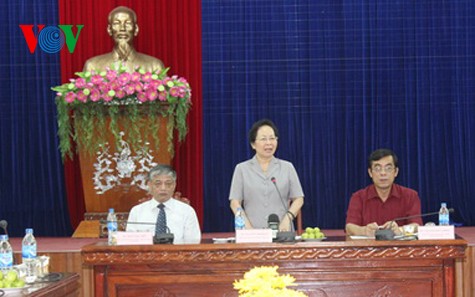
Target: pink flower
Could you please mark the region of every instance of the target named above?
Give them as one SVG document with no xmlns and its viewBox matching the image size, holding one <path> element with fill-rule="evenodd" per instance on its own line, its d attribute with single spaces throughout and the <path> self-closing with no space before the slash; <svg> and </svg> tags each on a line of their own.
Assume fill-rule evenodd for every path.
<svg viewBox="0 0 475 297">
<path fill-rule="evenodd" d="M 104 83 L 98 86 L 98 87 L 102 94 L 103 93 L 107 93 L 110 89 L 109 85 L 106 83 Z"/>
<path fill-rule="evenodd" d="M 120 83 L 119 85 L 118 81 L 113 81 L 109 84 L 109 88 L 115 90 L 119 89 L 120 87 Z"/>
<path fill-rule="evenodd" d="M 160 101 L 167 101 L 167 96 L 166 92 L 159 92 L 159 93 L 158 97 Z"/>
<path fill-rule="evenodd" d="M 177 87 L 179 91 L 179 96 L 177 97 L 184 98 L 186 95 L 186 88 L 184 86 L 180 86 L 178 87 Z"/>
<path fill-rule="evenodd" d="M 106 93 L 105 92 L 102 96 L 103 100 L 107 102 L 108 102 L 112 101 L 113 97 L 110 96 Z"/>
<path fill-rule="evenodd" d="M 181 95 L 180 88 L 178 87 L 172 87 L 169 92 L 170 94 L 170 96 L 175 97 L 182 97 Z"/>
<path fill-rule="evenodd" d="M 110 81 L 111 81 L 115 80 L 117 76 L 117 72 L 113 70 L 108 70 L 106 74 L 106 78 Z"/>
<path fill-rule="evenodd" d="M 131 81 L 136 82 L 140 81 L 141 75 L 141 74 L 137 72 L 133 72 L 135 73 L 132 73 L 131 77 Z"/>
<path fill-rule="evenodd" d="M 179 77 L 177 81 L 186 85 L 188 85 L 188 83 L 186 79 L 182 77 Z"/>
<path fill-rule="evenodd" d="M 73 103 L 76 98 L 76 94 L 73 92 L 69 92 L 67 93 L 66 93 L 65 97 L 65 101 L 68 103 Z"/>
<path fill-rule="evenodd" d="M 156 90 L 160 84 L 161 82 L 158 80 L 153 80 L 149 82 L 147 88 L 148 89 L 154 89 Z"/>
<path fill-rule="evenodd" d="M 95 85 L 97 85 L 101 84 L 103 80 L 102 76 L 98 75 L 93 75 L 91 78 L 91 83 Z"/>
<path fill-rule="evenodd" d="M 77 98 L 76 98 L 77 100 L 82 102 L 86 102 L 88 97 L 86 96 L 88 95 L 84 94 L 83 90 L 80 90 L 77 94 Z"/>
<path fill-rule="evenodd" d="M 136 92 L 142 92 L 143 90 L 143 84 L 141 83 L 136 83 L 134 87 Z"/>
<path fill-rule="evenodd" d="M 90 100 L 94 102 L 97 102 L 100 98 L 100 93 L 98 89 L 92 89 L 90 95 Z"/>
<path fill-rule="evenodd" d="M 147 97 L 145 93 L 143 92 L 139 92 L 137 95 L 137 99 L 141 102 L 145 102 L 147 101 Z"/>
<path fill-rule="evenodd" d="M 121 74 L 120 75 L 118 79 L 120 85 L 122 85 L 122 86 L 127 84 L 131 79 L 131 74 L 127 72 L 125 72 Z"/>
<path fill-rule="evenodd" d="M 84 88 L 86 86 L 86 82 L 84 78 L 79 78 L 75 80 L 75 86 L 78 88 Z"/>
<path fill-rule="evenodd" d="M 158 92 L 154 89 L 148 89 L 145 94 L 149 101 L 155 101 L 155 100 L 158 96 Z"/>
<path fill-rule="evenodd" d="M 130 95 L 134 94 L 135 90 L 135 84 L 131 83 L 127 85 L 124 88 L 125 92 L 129 95 Z"/>
<path fill-rule="evenodd" d="M 152 74 L 150 72 L 146 72 L 142 77 L 142 81 L 145 82 L 150 82 L 152 79 Z"/>
<path fill-rule="evenodd" d="M 120 99 L 124 98 L 126 94 L 126 92 L 122 89 L 117 89 L 116 92 L 115 96 Z"/>
</svg>

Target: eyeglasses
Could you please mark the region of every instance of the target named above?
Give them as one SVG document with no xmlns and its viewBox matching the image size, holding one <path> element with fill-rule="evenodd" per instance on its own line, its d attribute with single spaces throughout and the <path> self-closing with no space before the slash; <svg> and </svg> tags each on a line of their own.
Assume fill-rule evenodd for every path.
<svg viewBox="0 0 475 297">
<path fill-rule="evenodd" d="M 372 171 L 377 173 L 381 173 L 383 171 L 387 173 L 392 173 L 395 169 L 395 167 L 391 165 L 389 165 L 384 167 L 378 166 L 376 166 L 372 168 Z"/>
<path fill-rule="evenodd" d="M 273 142 L 277 141 L 278 139 L 278 137 L 271 137 L 267 138 L 263 137 L 256 140 L 263 143 L 268 141 Z"/>
<path fill-rule="evenodd" d="M 168 188 L 172 187 L 175 183 L 174 181 L 170 180 L 168 181 L 157 181 L 153 182 L 153 185 L 156 187 L 162 187 L 162 185 L 165 185 L 166 188 Z"/>
</svg>

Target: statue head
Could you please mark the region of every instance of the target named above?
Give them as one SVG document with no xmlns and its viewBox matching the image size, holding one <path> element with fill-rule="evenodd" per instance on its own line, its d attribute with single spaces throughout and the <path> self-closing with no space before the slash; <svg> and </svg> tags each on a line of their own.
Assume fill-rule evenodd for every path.
<svg viewBox="0 0 475 297">
<path fill-rule="evenodd" d="M 125 43 L 132 45 L 134 37 L 138 35 L 139 29 L 137 22 L 137 17 L 135 12 L 131 9 L 124 6 L 120 6 L 115 8 L 109 13 L 108 20 L 108 24 L 107 31 L 113 39 L 116 44 Z"/>
<path fill-rule="evenodd" d="M 156 58 L 136 51 L 133 44 L 134 38 L 139 34 L 139 27 L 137 23 L 137 14 L 131 9 L 124 6 L 118 6 L 109 12 L 108 19 L 107 32 L 112 38 L 114 42 L 113 52 L 88 59 L 83 67 L 84 71 L 97 71 L 106 69 L 111 66 L 112 63 L 120 62 L 126 67 L 129 72 L 133 72 L 137 66 L 147 71 L 161 71 L 164 67 L 163 62 Z"/>
</svg>

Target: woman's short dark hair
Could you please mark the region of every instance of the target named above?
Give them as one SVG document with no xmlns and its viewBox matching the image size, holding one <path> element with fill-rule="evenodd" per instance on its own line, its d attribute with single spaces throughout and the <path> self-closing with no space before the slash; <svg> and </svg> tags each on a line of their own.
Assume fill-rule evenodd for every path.
<svg viewBox="0 0 475 297">
<path fill-rule="evenodd" d="M 388 156 L 392 156 L 395 167 L 398 167 L 398 159 L 396 155 L 392 150 L 384 148 L 380 148 L 382 149 L 378 149 L 372 152 L 368 158 L 368 168 L 370 168 L 372 167 L 372 163 L 381 159 Z"/>
<path fill-rule="evenodd" d="M 275 125 L 271 120 L 267 119 L 261 119 L 253 124 L 253 125 L 249 131 L 248 135 L 249 139 L 249 141 L 251 144 L 255 142 L 257 135 L 258 130 L 263 126 L 268 126 L 272 128 L 276 137 L 279 137 L 279 133 L 277 128 Z"/>
</svg>

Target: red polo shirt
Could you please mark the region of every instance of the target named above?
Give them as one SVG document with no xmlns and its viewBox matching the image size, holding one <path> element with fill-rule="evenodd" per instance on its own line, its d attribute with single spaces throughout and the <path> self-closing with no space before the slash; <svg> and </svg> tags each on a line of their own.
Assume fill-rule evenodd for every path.
<svg viewBox="0 0 475 297">
<path fill-rule="evenodd" d="M 352 223 L 360 226 L 364 226 L 375 221 L 378 225 L 382 225 L 388 221 L 398 218 L 403 217 L 421 214 L 421 203 L 417 192 L 411 189 L 395 184 L 393 184 L 388 199 L 384 202 L 380 199 L 373 184 L 352 194 L 348 208 L 346 223 Z M 421 217 L 396 222 L 401 226 L 412 223 L 423 225 Z"/>
</svg>

